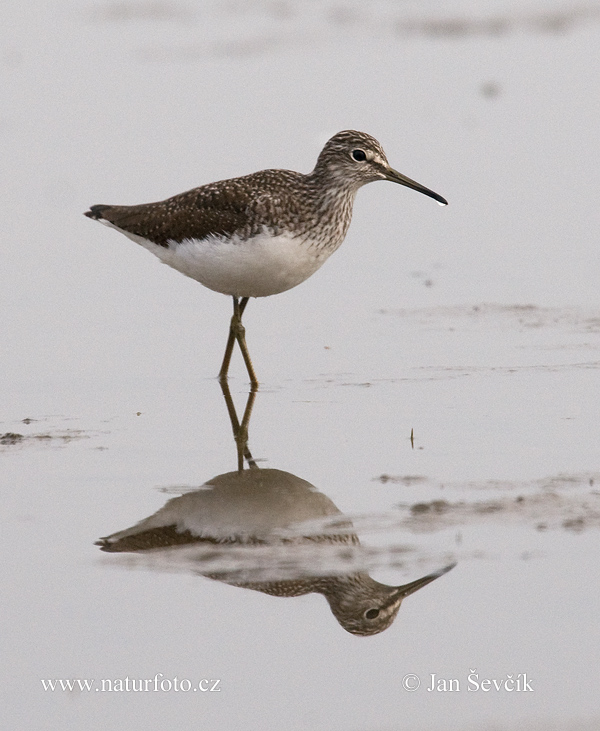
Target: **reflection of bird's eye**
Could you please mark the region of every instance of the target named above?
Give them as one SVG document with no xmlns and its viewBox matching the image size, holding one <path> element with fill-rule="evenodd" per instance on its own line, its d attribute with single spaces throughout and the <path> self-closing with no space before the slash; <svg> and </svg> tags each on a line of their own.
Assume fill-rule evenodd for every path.
<svg viewBox="0 0 600 731">
<path fill-rule="evenodd" d="M 356 161 L 365 161 L 366 159 L 366 155 L 364 151 L 360 149 L 356 149 L 351 152 L 352 158 Z"/>
<path fill-rule="evenodd" d="M 373 608 L 366 611 L 364 616 L 368 619 L 373 619 L 377 618 L 380 612 L 380 610 L 376 608 Z"/>
</svg>

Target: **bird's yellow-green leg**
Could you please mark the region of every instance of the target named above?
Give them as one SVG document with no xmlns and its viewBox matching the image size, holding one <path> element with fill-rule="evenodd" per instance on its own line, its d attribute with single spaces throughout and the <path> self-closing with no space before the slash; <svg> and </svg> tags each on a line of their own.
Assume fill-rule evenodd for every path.
<svg viewBox="0 0 600 731">
<path fill-rule="evenodd" d="M 228 371 L 235 342 L 236 340 L 239 346 L 249 375 L 252 388 L 257 388 L 259 384 L 250 357 L 245 338 L 245 329 L 242 323 L 242 315 L 248 302 L 249 298 L 245 297 L 240 299 L 233 297 L 234 311 L 231 321 L 229 334 L 221 369 L 219 374 L 219 378 L 222 382 L 226 380 L 228 376 Z"/>
</svg>

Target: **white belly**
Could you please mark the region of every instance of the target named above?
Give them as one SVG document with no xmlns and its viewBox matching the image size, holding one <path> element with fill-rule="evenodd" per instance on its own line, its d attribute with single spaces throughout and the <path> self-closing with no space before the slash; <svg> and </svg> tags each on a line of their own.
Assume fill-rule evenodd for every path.
<svg viewBox="0 0 600 731">
<path fill-rule="evenodd" d="M 187 239 L 180 243 L 170 242 L 168 247 L 159 246 L 139 236 L 127 232 L 107 222 L 101 221 L 115 228 L 156 255 L 161 261 L 212 290 L 225 294 L 240 297 L 262 297 L 280 293 L 297 286 L 315 272 L 335 249 L 331 248 L 324 249 L 298 237 L 286 235 L 272 236 L 265 231 L 248 240 L 234 238 L 227 241 L 213 235 L 201 240 Z"/>
</svg>

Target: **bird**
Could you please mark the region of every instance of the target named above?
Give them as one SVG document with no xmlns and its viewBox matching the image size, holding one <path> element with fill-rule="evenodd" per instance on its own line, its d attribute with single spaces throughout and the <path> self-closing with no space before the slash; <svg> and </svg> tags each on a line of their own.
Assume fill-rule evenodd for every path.
<svg viewBox="0 0 600 731">
<path fill-rule="evenodd" d="M 344 240 L 351 220 L 354 199 L 359 188 L 370 182 L 386 180 L 411 188 L 447 206 L 447 199 L 391 168 L 380 142 L 370 135 L 354 130 L 343 130 L 329 139 L 319 155 L 314 170 L 307 174 L 281 169 L 268 169 L 240 177 L 209 183 L 158 202 L 136 205 L 93 205 L 84 215 L 115 229 L 157 256 L 161 261 L 212 290 L 233 297 L 233 310 L 226 347 L 219 375 L 221 382 L 227 380 L 233 349 L 237 341 L 253 388 L 258 388 L 259 383 L 248 351 L 242 317 L 249 299 L 279 294 L 300 284 L 317 271 Z"/>
</svg>

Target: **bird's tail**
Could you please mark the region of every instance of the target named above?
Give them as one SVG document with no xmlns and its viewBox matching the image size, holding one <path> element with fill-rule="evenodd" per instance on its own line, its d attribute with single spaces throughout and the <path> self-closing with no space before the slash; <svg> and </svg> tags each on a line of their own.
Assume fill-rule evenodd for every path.
<svg viewBox="0 0 600 731">
<path fill-rule="evenodd" d="M 99 204 L 97 205 L 90 206 L 90 210 L 85 212 L 84 215 L 90 218 L 96 220 L 104 219 L 103 212 L 104 211 L 112 207 L 108 205 Z"/>
</svg>

